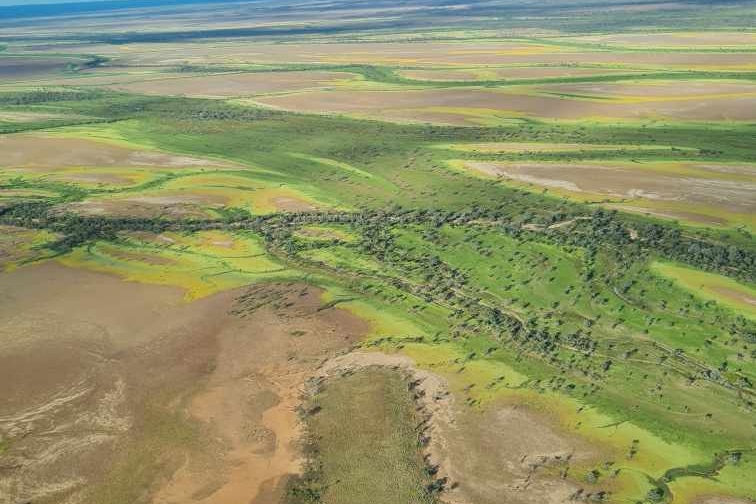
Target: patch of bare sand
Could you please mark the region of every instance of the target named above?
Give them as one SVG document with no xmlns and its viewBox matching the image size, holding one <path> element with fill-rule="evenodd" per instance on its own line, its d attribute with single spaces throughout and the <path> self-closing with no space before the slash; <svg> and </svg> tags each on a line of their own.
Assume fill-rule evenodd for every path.
<svg viewBox="0 0 756 504">
<path fill-rule="evenodd" d="M 267 72 L 245 73 L 204 76 L 164 78 L 124 84 L 119 84 L 112 86 L 116 89 L 148 94 L 171 95 L 211 98 L 225 98 L 239 96 L 247 96 L 264 93 L 273 93 L 294 91 L 331 85 L 340 80 L 356 78 L 354 74 L 339 72 L 307 71 L 292 71 L 288 72 Z"/>
<path fill-rule="evenodd" d="M 728 220 L 703 213 L 698 213 L 691 211 L 674 210 L 670 209 L 661 210 L 656 208 L 639 206 L 640 205 L 612 204 L 604 204 L 605 208 L 612 208 L 628 212 L 638 213 L 675 220 L 677 219 L 714 226 L 727 226 Z"/>
<path fill-rule="evenodd" d="M 467 70 L 461 69 L 439 70 L 425 69 L 399 70 L 399 74 L 410 79 L 438 81 L 468 81 L 514 79 L 536 79 L 556 77 L 585 76 L 599 75 L 624 74 L 638 72 L 638 70 L 628 69 L 606 68 L 599 67 L 591 68 L 572 66 L 534 66 L 528 67 L 491 68 L 481 67 L 477 69 Z"/>
<path fill-rule="evenodd" d="M 678 80 L 674 81 L 640 81 L 620 83 L 583 83 L 542 85 L 538 88 L 552 92 L 586 95 L 595 95 L 603 98 L 616 97 L 638 97 L 644 100 L 664 98 L 673 98 L 677 99 L 713 96 L 746 95 L 752 95 L 756 93 L 756 87 L 753 83 L 739 81 Z"/>
<path fill-rule="evenodd" d="M 743 499 L 730 497 L 718 496 L 707 496 L 695 500 L 692 504 L 754 504 L 756 500 L 750 499 Z"/>
<path fill-rule="evenodd" d="M 689 120 L 753 120 L 756 116 L 756 94 L 725 94 L 679 99 L 673 96 L 647 101 L 627 102 L 597 99 L 593 100 L 579 99 L 556 95 L 537 95 L 527 91 L 511 89 L 506 91 L 476 88 L 450 88 L 448 89 L 388 91 L 359 91 L 342 89 L 307 91 L 285 95 L 255 97 L 253 102 L 287 110 L 314 113 L 336 113 L 372 117 L 395 121 L 432 122 L 461 125 L 526 116 L 574 120 L 604 118 L 646 120 L 670 119 Z"/>
<path fill-rule="evenodd" d="M 705 205 L 744 215 L 756 214 L 756 202 L 753 197 L 756 187 L 756 182 L 752 182 L 691 177 L 683 175 L 675 176 L 639 166 L 636 170 L 630 165 L 534 163 L 482 162 L 465 162 L 467 167 L 485 174 L 537 185 L 579 193 L 602 196 L 609 198 L 650 200 Z"/>
<path fill-rule="evenodd" d="M 700 32 L 642 33 L 626 33 L 602 35 L 570 37 L 569 41 L 574 41 L 628 46 L 649 47 L 683 47 L 687 48 L 696 47 L 748 46 L 756 45 L 756 33 L 748 32 L 701 31 Z"/>
<path fill-rule="evenodd" d="M 0 111 L 0 121 L 16 123 L 22 123 L 38 121 L 52 120 L 54 119 L 67 120 L 84 117 L 83 116 L 47 113 L 22 111 Z"/>
<path fill-rule="evenodd" d="M 143 454 L 138 447 L 145 442 L 166 448 L 145 423 L 145 407 L 151 397 L 175 388 L 189 388 L 203 376 L 204 368 L 196 364 L 212 357 L 212 337 L 222 297 L 191 305 L 181 304 L 181 290 L 122 282 L 113 277 L 70 269 L 51 262 L 0 275 L 0 381 L 0 435 L 9 445 L 0 458 L 0 488 L 11 488 L 13 502 L 76 502 L 99 485 L 119 484 L 119 476 L 111 472 L 125 457 Z M 145 468 L 159 472 L 172 463 L 173 454 L 167 450 L 162 460 L 145 460 Z M 170 424 L 171 412 L 160 407 L 155 414 Z"/>
<path fill-rule="evenodd" d="M 756 297 L 749 295 L 748 293 L 725 287 L 712 287 L 713 291 L 722 296 L 744 304 L 749 305 L 756 306 Z"/>
<path fill-rule="evenodd" d="M 57 212 L 64 213 L 68 212 L 88 216 L 97 216 L 101 215 L 179 218 L 193 217 L 203 218 L 208 216 L 208 210 L 224 208 L 228 203 L 228 198 L 220 194 L 202 193 L 202 188 L 198 188 L 193 194 L 188 191 L 170 191 L 164 190 L 157 194 L 147 194 L 139 196 L 121 196 L 89 199 L 84 201 L 62 204 L 53 209 Z M 270 198 L 269 203 L 276 211 L 291 212 L 315 211 L 317 206 L 295 196 L 275 196 Z"/>
<path fill-rule="evenodd" d="M 184 168 L 208 166 L 209 167 L 227 167 L 229 163 L 216 160 L 211 160 L 154 151 L 139 150 L 90 139 L 50 136 L 35 134 L 17 134 L 0 136 L 0 149 L 1 167 L 23 167 L 49 169 L 68 167 L 106 167 L 110 166 L 127 167 L 151 167 Z"/>
<path fill-rule="evenodd" d="M 440 469 L 436 477 L 449 479 L 448 489 L 443 495 L 443 501 L 455 504 L 500 504 L 503 500 L 509 504 L 559 504 L 568 502 L 579 486 L 569 480 L 553 475 L 557 471 L 567 473 L 571 463 L 597 458 L 597 452 L 581 440 L 557 430 L 547 418 L 524 405 L 494 404 L 481 410 L 471 409 L 457 403 L 449 392 L 447 382 L 443 377 L 416 367 L 411 359 L 402 355 L 373 352 L 355 351 L 337 357 L 327 362 L 320 368 L 318 378 L 323 378 L 352 369 L 373 366 L 393 367 L 409 374 L 418 382 L 419 400 L 429 416 L 429 427 L 430 442 L 427 448 L 431 463 Z"/>
<path fill-rule="evenodd" d="M 190 401 L 188 408 L 190 414 L 207 426 L 214 435 L 222 439 L 224 451 L 220 458 L 222 463 L 210 469 L 194 464 L 191 460 L 164 485 L 154 499 L 157 504 L 179 503 L 189 501 L 218 504 L 248 502 L 259 504 L 278 504 L 287 476 L 300 472 L 300 456 L 296 443 L 301 433 L 295 410 L 299 403 L 301 385 L 320 363 L 338 350 L 349 346 L 368 330 L 366 323 L 345 311 L 333 308 L 322 310 L 321 290 L 300 284 L 252 287 L 239 298 L 236 322 L 217 335 L 220 348 L 206 386 Z"/>
<path fill-rule="evenodd" d="M 127 177 L 125 177 L 110 173 L 101 173 L 95 172 L 83 173 L 61 173 L 58 178 L 67 181 L 95 184 L 118 185 L 116 186 L 128 185 L 132 184 L 132 180 Z"/>
<path fill-rule="evenodd" d="M 73 60 L 50 58 L 46 58 L 4 57 L 0 56 L 0 76 L 3 80 L 20 79 L 52 74 L 62 72 L 66 67 L 68 62 L 77 63 L 84 60 Z"/>
<path fill-rule="evenodd" d="M 85 216 L 98 216 L 102 215 L 132 217 L 148 217 L 187 218 L 191 217 L 202 218 L 209 216 L 202 206 L 222 206 L 221 202 L 209 202 L 202 198 L 184 197 L 180 198 L 160 197 L 131 198 L 119 199 L 95 199 L 65 204 L 55 207 L 54 211 L 62 213 L 69 212 Z"/>
<path fill-rule="evenodd" d="M 282 196 L 272 198 L 271 201 L 278 211 L 284 211 L 295 212 L 302 211 L 312 211 L 318 208 L 306 201 L 293 197 L 286 197 Z"/>
<path fill-rule="evenodd" d="M 127 48 L 109 45 L 67 46 L 66 51 L 99 54 L 113 58 L 113 64 L 150 65 L 202 64 L 211 63 L 315 63 L 409 65 L 436 68 L 443 66 L 528 65 L 570 65 L 574 64 L 643 65 L 680 69 L 694 68 L 753 69 L 753 56 L 747 53 L 643 52 L 597 51 L 574 50 L 508 40 L 494 41 L 479 41 L 441 42 L 437 41 L 334 43 L 254 43 L 222 42 L 210 44 L 182 43 L 153 43 L 129 44 Z"/>
<path fill-rule="evenodd" d="M 0 457 L 0 488 L 11 489 L 13 501 L 102 502 L 118 496 L 120 502 L 150 500 L 157 502 L 249 502 L 258 494 L 257 503 L 277 503 L 286 475 L 298 469 L 298 453 L 290 442 L 298 436 L 296 417 L 297 388 L 307 373 L 336 350 L 348 346 L 367 329 L 364 323 L 340 309 L 320 310 L 320 291 L 301 285 L 258 286 L 241 300 L 242 311 L 233 316 L 236 292 L 226 292 L 191 303 L 182 303 L 183 293 L 177 289 L 123 282 L 112 276 L 70 269 L 51 262 L 0 275 L 0 379 L 5 386 L 0 389 L 0 437 L 9 447 Z"/>
</svg>

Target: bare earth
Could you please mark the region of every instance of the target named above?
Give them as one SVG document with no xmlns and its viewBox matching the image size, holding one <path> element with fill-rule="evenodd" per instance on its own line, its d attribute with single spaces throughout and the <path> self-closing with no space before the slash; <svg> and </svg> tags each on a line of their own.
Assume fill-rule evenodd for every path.
<svg viewBox="0 0 756 504">
<path fill-rule="evenodd" d="M 650 100 L 668 98 L 680 99 L 697 97 L 701 98 L 722 96 L 722 97 L 743 95 L 747 96 L 756 94 L 756 85 L 749 82 L 735 81 L 717 81 L 690 80 L 686 81 L 642 81 L 619 83 L 593 83 L 559 84 L 541 85 L 538 89 L 564 93 L 571 93 L 583 95 L 595 95 L 601 97 L 636 97 L 640 100 Z"/>
<path fill-rule="evenodd" d="M 27 134 L 18 134 L 14 135 L 3 135 L 0 139 L 0 167 L 21 167 L 41 169 L 51 169 L 69 167 L 104 167 L 108 166 L 131 167 L 158 167 L 175 168 L 213 166 L 230 166 L 226 162 L 196 158 L 153 151 L 133 149 L 104 142 L 82 138 L 75 138 Z"/>
<path fill-rule="evenodd" d="M 753 120 L 756 116 L 756 94 L 724 94 L 680 99 L 676 98 L 631 102 L 577 99 L 552 95 L 531 94 L 526 90 L 506 90 L 468 89 L 454 89 L 389 91 L 359 91 L 344 89 L 325 91 L 308 91 L 286 95 L 258 97 L 254 102 L 288 110 L 316 113 L 335 113 L 365 116 L 397 121 L 430 122 L 462 125 L 479 123 L 482 115 L 484 120 L 497 120 L 527 116 L 574 120 L 603 118 L 649 120 L 656 119 L 707 120 Z"/>
<path fill-rule="evenodd" d="M 466 167 L 485 174 L 575 193 L 584 193 L 600 198 L 683 202 L 694 206 L 702 204 L 738 214 L 751 215 L 756 211 L 756 203 L 753 198 L 756 182 L 668 175 L 645 169 L 641 165 L 636 169 L 629 165 L 591 164 L 558 164 L 483 162 L 465 162 Z"/>
<path fill-rule="evenodd" d="M 281 44 L 252 42 L 240 44 L 235 42 L 197 43 L 159 43 L 118 45 L 64 45 L 60 49 L 70 53 L 101 54 L 113 58 L 113 64 L 148 65 L 164 65 L 218 63 L 339 63 L 405 65 L 433 67 L 459 65 L 468 66 L 521 64 L 525 65 L 614 64 L 652 66 L 681 69 L 716 67 L 722 69 L 753 69 L 753 55 L 746 53 L 707 53 L 597 52 L 581 50 L 567 50 L 557 47 L 503 40 L 499 41 L 421 42 L 380 42 L 325 44 L 311 43 L 293 43 Z"/>
<path fill-rule="evenodd" d="M 18 80 L 35 77 L 56 72 L 61 72 L 65 69 L 67 61 L 76 61 L 70 60 L 51 58 L 34 58 L 12 57 L 4 57 L 0 56 L 0 78 L 4 80 Z"/>
<path fill-rule="evenodd" d="M 629 33 L 589 36 L 569 37 L 569 41 L 589 42 L 613 45 L 641 47 L 683 47 L 687 48 L 694 47 L 741 47 L 756 46 L 756 33 L 740 32 L 724 32 L 720 31 L 704 32 L 656 33 Z"/>
<path fill-rule="evenodd" d="M 321 87 L 332 85 L 338 81 L 354 78 L 353 74 L 335 72 L 303 71 L 293 71 L 289 72 L 267 72 L 230 74 L 206 76 L 166 78 L 112 86 L 116 89 L 137 93 L 167 95 L 180 95 L 193 97 L 220 98 L 292 91 Z"/>
<path fill-rule="evenodd" d="M 429 69 L 415 70 L 400 70 L 399 74 L 410 79 L 440 81 L 465 81 L 511 79 L 535 79 L 555 77 L 583 76 L 621 74 L 631 73 L 635 70 L 629 69 L 603 68 L 585 68 L 570 66 L 535 66 L 529 67 L 492 68 L 480 67 L 478 73 L 474 70 L 433 70 Z"/>
<path fill-rule="evenodd" d="M 11 386 L 0 389 L 0 438 L 10 444 L 0 458 L 0 488 L 8 490 L 15 501 L 74 503 L 85 497 L 89 502 L 130 503 L 150 495 L 154 503 L 189 502 L 272 504 L 277 501 L 287 475 L 298 470 L 298 453 L 291 443 L 298 435 L 295 408 L 304 376 L 337 349 L 348 346 L 366 330 L 364 323 L 343 311 L 333 308 L 320 311 L 320 291 L 303 285 L 271 285 L 254 287 L 240 304 L 234 299 L 245 292 L 227 292 L 189 304 L 181 301 L 183 293 L 177 289 L 122 282 L 110 276 L 69 269 L 50 262 L 0 275 L 0 381 Z"/>
</svg>

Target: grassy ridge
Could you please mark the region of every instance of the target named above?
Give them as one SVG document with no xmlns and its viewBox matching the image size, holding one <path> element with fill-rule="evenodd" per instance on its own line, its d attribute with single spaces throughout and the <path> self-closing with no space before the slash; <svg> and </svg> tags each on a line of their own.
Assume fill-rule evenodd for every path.
<svg viewBox="0 0 756 504">
<path fill-rule="evenodd" d="M 309 400 L 305 419 L 311 460 L 309 469 L 301 479 L 290 484 L 287 503 L 294 504 L 325 502 L 332 504 L 352 504 L 362 502 L 393 504 L 401 502 L 421 504 L 431 504 L 438 502 L 427 488 L 432 484 L 432 479 L 425 471 L 425 463 L 418 451 L 419 435 L 416 427 L 420 420 L 415 411 L 416 407 L 405 381 L 393 371 L 369 369 L 327 381 L 322 389 Z"/>
</svg>

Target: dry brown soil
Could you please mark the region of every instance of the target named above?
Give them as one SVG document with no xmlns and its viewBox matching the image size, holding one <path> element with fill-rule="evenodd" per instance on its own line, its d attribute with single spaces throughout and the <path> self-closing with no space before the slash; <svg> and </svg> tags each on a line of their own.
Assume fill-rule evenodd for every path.
<svg viewBox="0 0 756 504">
<path fill-rule="evenodd" d="M 332 63 L 379 64 L 436 67 L 443 66 L 526 65 L 614 64 L 655 66 L 680 69 L 714 67 L 725 69 L 753 69 L 753 54 L 745 53 L 671 53 L 565 50 L 550 46 L 541 46 L 510 41 L 479 41 L 447 42 L 423 41 L 416 42 L 314 43 L 249 43 L 229 42 L 207 43 L 158 43 L 117 45 L 69 45 L 58 48 L 69 53 L 101 54 L 114 58 L 113 64 L 148 65 L 164 65 L 216 63 Z"/>
<path fill-rule="evenodd" d="M 674 46 L 687 48 L 696 47 L 748 46 L 756 46 L 756 33 L 740 32 L 726 32 L 714 31 L 710 32 L 702 31 L 703 32 L 677 33 L 631 33 L 589 36 L 570 37 L 567 41 L 574 41 L 626 46 L 653 47 L 670 47 Z"/>
<path fill-rule="evenodd" d="M 450 124 L 475 124 L 480 115 L 494 119 L 528 116 L 575 120 L 603 118 L 649 120 L 658 119 L 702 120 L 753 120 L 756 116 L 756 95 L 729 95 L 707 96 L 703 98 L 679 100 L 671 96 L 669 100 L 632 102 L 619 102 L 577 99 L 554 96 L 530 94 L 524 90 L 520 92 L 514 89 L 505 92 L 485 89 L 453 89 L 390 91 L 359 91 L 344 89 L 309 91 L 285 95 L 258 97 L 255 102 L 288 110 L 316 113 L 337 113 L 363 115 L 399 121 L 436 122 Z"/>
<path fill-rule="evenodd" d="M 536 66 L 532 67 L 490 68 L 481 68 L 485 73 L 482 77 L 473 70 L 432 70 L 428 69 L 414 70 L 401 70 L 396 73 L 411 79 L 439 81 L 464 81 L 510 79 L 535 79 L 555 77 L 605 75 L 616 73 L 624 74 L 631 73 L 635 70 L 629 69 L 603 68 L 583 68 L 571 66 Z"/>
<path fill-rule="evenodd" d="M 111 276 L 66 268 L 54 263 L 45 263 L 0 275 L 0 383 L 7 384 L 0 389 L 0 437 L 8 449 L 0 455 L 0 487 L 19 502 L 89 503 L 195 502 L 272 504 L 277 501 L 287 475 L 298 470 L 298 454 L 290 442 L 298 436 L 295 408 L 300 384 L 306 375 L 336 350 L 347 347 L 367 329 L 364 323 L 346 312 L 332 308 L 321 311 L 320 290 L 303 285 L 278 284 L 219 294 L 193 303 L 182 303 L 183 293 L 177 289 L 123 282 Z"/>
<path fill-rule="evenodd" d="M 45 58 L 9 57 L 4 57 L 0 56 L 0 79 L 14 80 L 40 76 L 64 70 L 68 61 L 63 59 Z"/>
<path fill-rule="evenodd" d="M 115 85 L 114 88 L 138 93 L 168 95 L 179 95 L 195 97 L 220 98 L 292 91 L 333 85 L 336 81 L 345 79 L 354 78 L 353 74 L 335 72 L 303 71 L 293 71 L 289 72 L 269 72 L 233 74 L 179 78 L 167 78 Z"/>
<path fill-rule="evenodd" d="M 103 167 L 107 166 L 126 167 L 154 167 L 181 168 L 211 166 L 218 167 L 230 166 L 227 162 L 197 158 L 153 151 L 133 149 L 99 141 L 82 138 L 61 137 L 29 134 L 17 134 L 0 137 L 0 167 L 23 167 L 43 169 L 52 169 L 66 167 Z"/>
<path fill-rule="evenodd" d="M 589 83 L 541 85 L 538 89 L 547 90 L 553 92 L 570 93 L 584 95 L 593 95 L 601 97 L 626 96 L 631 96 L 645 99 L 699 97 L 722 95 L 756 94 L 756 85 L 748 82 L 728 81 L 713 81 L 690 80 L 686 81 L 648 81 L 621 83 Z"/>
<path fill-rule="evenodd" d="M 467 162 L 465 166 L 486 174 L 576 193 L 587 193 L 617 199 L 640 199 L 688 203 L 693 205 L 702 204 L 719 208 L 730 212 L 748 215 L 756 212 L 756 202 L 753 197 L 756 186 L 755 182 L 674 176 L 643 169 L 642 165 L 635 169 L 628 165 L 570 164 L 557 164 L 477 162 Z"/>
</svg>

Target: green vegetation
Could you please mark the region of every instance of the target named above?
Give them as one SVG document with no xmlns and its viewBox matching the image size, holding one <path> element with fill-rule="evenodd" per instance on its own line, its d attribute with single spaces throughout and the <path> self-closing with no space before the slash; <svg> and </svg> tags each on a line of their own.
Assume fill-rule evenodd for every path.
<svg viewBox="0 0 756 504">
<path fill-rule="evenodd" d="M 653 263 L 652 269 L 660 274 L 673 280 L 684 288 L 694 292 L 706 300 L 720 303 L 750 318 L 756 317 L 756 289 L 751 285 L 742 284 L 722 276 L 703 272 L 690 268 L 682 267 L 671 264 L 659 263 Z"/>
<path fill-rule="evenodd" d="M 369 502 L 377 504 L 407 502 L 422 504 L 435 504 L 434 489 L 438 488 L 418 451 L 420 439 L 416 426 L 421 420 L 415 412 L 416 406 L 405 380 L 394 372 L 378 369 L 367 369 L 326 381 L 303 408 L 307 430 L 307 452 L 311 458 L 304 475 L 290 483 L 287 502 L 294 504 L 325 502 L 336 504 L 351 504 L 357 502 Z"/>
</svg>

